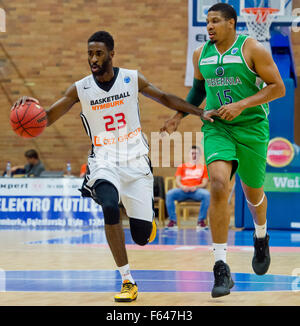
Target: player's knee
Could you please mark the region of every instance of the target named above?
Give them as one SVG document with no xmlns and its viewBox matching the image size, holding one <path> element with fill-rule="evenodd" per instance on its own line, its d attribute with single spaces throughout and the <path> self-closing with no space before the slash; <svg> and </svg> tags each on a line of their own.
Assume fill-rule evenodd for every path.
<svg viewBox="0 0 300 326">
<path fill-rule="evenodd" d="M 246 201 L 248 205 L 254 207 L 254 208 L 258 207 L 263 204 L 263 203 L 266 198 L 265 194 L 264 192 L 261 196 L 261 198 L 259 200 L 255 199 L 256 200 L 251 200 L 251 201 L 246 198 Z"/>
<path fill-rule="evenodd" d="M 130 226 L 131 234 L 132 238 L 136 244 L 143 246 L 147 244 L 149 242 L 149 238 L 151 234 L 153 226 L 151 222 L 137 219 L 133 218 L 130 218 Z"/>
<path fill-rule="evenodd" d="M 226 195 L 227 197 L 228 183 L 224 178 L 213 178 L 211 181 L 211 196 L 219 198 L 221 198 Z"/>
<path fill-rule="evenodd" d="M 105 224 L 112 225 L 120 223 L 120 212 L 118 203 L 119 199 L 118 192 L 114 185 L 109 182 L 101 182 L 94 188 L 93 193 L 93 197 L 96 202 L 101 206 L 103 211 L 104 219 Z"/>
</svg>

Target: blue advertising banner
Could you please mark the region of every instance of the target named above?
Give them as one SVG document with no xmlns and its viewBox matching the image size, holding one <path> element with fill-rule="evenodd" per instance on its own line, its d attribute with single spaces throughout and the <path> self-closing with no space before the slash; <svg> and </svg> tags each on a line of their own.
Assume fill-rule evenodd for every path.
<svg viewBox="0 0 300 326">
<path fill-rule="evenodd" d="M 82 198 L 79 189 L 84 181 L 80 178 L 58 178 L 54 179 L 34 178 L 0 178 L 0 226 L 64 226 L 69 227 L 92 226 L 103 226 L 104 224 L 102 208 L 90 198 Z"/>
</svg>

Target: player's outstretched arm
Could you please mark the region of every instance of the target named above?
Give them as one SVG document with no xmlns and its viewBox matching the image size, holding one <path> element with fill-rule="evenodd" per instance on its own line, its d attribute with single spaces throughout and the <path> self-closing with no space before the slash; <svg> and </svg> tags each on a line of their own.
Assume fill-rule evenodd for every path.
<svg viewBox="0 0 300 326">
<path fill-rule="evenodd" d="M 47 111 L 46 109 L 47 115 L 47 119 L 48 121 L 47 126 L 49 126 L 53 123 L 70 110 L 75 103 L 79 102 L 76 86 L 75 84 L 74 84 L 69 87 L 65 93 L 62 98 L 57 101 L 52 105 L 50 107 Z"/>
<path fill-rule="evenodd" d="M 193 85 L 189 92 L 187 96 L 186 101 L 198 107 L 200 104 L 202 107 L 205 102 L 206 95 L 204 78 L 201 73 L 198 66 L 200 57 L 203 47 L 203 45 L 195 50 L 193 54 L 193 58 L 194 76 Z M 160 130 L 160 132 L 166 132 L 170 133 L 176 131 L 180 123 L 181 119 L 188 114 L 181 112 L 177 112 L 176 114 L 166 121 Z M 218 112 L 216 110 L 204 111 L 202 110 L 203 113 L 201 117 L 203 120 L 207 120 L 213 123 L 213 117 L 218 116 Z"/>
<path fill-rule="evenodd" d="M 63 97 L 56 102 L 47 110 L 46 111 L 47 115 L 45 116 L 45 120 L 47 117 L 47 126 L 49 126 L 67 112 L 68 112 L 75 103 L 79 102 L 79 99 L 77 94 L 77 90 L 75 84 L 73 84 L 68 88 Z M 16 101 L 11 108 L 11 110 L 12 110 L 20 105 L 24 105 L 26 101 L 31 101 L 35 102 L 39 104 L 39 101 L 33 97 L 23 96 Z"/>
<path fill-rule="evenodd" d="M 139 91 L 145 96 L 173 110 L 182 112 L 186 113 L 190 113 L 198 116 L 202 116 L 203 110 L 191 104 L 176 96 L 172 94 L 166 93 L 162 91 L 149 82 L 140 72 L 138 76 Z"/>
</svg>

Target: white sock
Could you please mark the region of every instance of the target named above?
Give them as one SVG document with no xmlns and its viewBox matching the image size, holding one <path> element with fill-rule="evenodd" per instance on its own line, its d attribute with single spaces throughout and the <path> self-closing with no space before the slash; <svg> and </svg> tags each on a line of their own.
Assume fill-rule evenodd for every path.
<svg viewBox="0 0 300 326">
<path fill-rule="evenodd" d="M 129 264 L 128 264 L 120 267 L 118 267 L 118 268 L 122 278 L 122 284 L 125 280 L 129 280 L 133 285 L 135 282 L 131 274 Z"/>
<path fill-rule="evenodd" d="M 216 262 L 220 260 L 222 260 L 225 264 L 226 262 L 227 244 L 227 243 L 220 244 L 214 243 L 213 244 L 213 249 L 215 261 Z"/>
<path fill-rule="evenodd" d="M 267 228 L 267 222 L 263 225 L 258 225 L 254 222 L 255 229 L 255 233 L 257 238 L 264 238 L 266 236 Z"/>
</svg>

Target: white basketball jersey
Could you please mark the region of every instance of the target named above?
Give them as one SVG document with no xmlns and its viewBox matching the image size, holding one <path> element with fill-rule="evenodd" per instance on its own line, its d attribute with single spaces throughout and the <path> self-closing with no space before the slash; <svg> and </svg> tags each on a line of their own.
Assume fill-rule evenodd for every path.
<svg viewBox="0 0 300 326">
<path fill-rule="evenodd" d="M 135 70 L 130 70 L 119 68 L 115 82 L 108 91 L 103 90 L 97 83 L 92 74 L 76 82 L 77 93 L 81 103 L 82 109 L 81 116 L 85 129 L 93 144 L 93 151 L 92 155 L 101 160 L 116 162 L 124 161 L 139 157 L 148 153 L 149 147 L 141 129 L 138 100 L 138 72 Z"/>
</svg>

